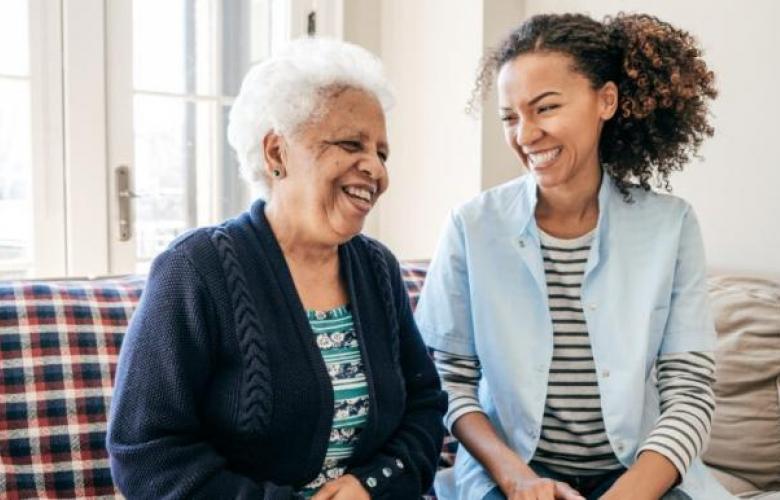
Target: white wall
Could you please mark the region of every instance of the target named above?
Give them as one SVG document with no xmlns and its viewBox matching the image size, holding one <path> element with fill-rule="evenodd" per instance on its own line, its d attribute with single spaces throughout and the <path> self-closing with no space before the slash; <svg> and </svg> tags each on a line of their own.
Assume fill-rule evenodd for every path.
<svg viewBox="0 0 780 500">
<path fill-rule="evenodd" d="M 776 149 L 780 133 L 780 102 L 776 94 L 780 84 L 780 34 L 780 3 L 773 0 L 753 0 L 746 2 L 699 0 L 678 1 L 674 0 L 525 0 L 526 14 L 574 11 L 585 12 L 597 17 L 622 11 L 650 13 L 694 34 L 703 46 L 707 62 L 715 72 L 720 93 L 712 108 L 715 136 L 701 148 L 702 161 L 695 161 L 683 172 L 672 176 L 674 192 L 692 202 L 701 222 L 709 264 L 714 270 L 764 274 L 780 277 L 780 163 Z"/>
<path fill-rule="evenodd" d="M 449 208 L 479 192 L 480 178 L 480 136 L 479 121 L 469 118 L 464 112 L 481 46 L 481 3 L 470 0 L 442 0 L 404 1 L 384 0 L 381 9 L 381 55 L 390 78 L 396 89 L 398 101 L 389 120 L 389 134 L 391 153 L 389 164 L 390 188 L 380 203 L 379 237 L 402 258 L 424 258 L 430 256 Z"/>
</svg>

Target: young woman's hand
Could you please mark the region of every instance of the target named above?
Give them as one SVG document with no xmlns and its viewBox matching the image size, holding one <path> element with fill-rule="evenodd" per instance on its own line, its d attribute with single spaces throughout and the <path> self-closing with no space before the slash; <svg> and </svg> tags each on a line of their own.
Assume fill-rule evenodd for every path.
<svg viewBox="0 0 780 500">
<path fill-rule="evenodd" d="M 323 485 L 312 498 L 312 500 L 370 500 L 370 495 L 365 489 L 356 477 L 350 474 L 346 474 L 336 479 L 328 482 Z"/>
<path fill-rule="evenodd" d="M 586 499 L 566 483 L 546 478 L 525 478 L 510 486 L 504 492 L 508 500 L 584 500 Z"/>
</svg>

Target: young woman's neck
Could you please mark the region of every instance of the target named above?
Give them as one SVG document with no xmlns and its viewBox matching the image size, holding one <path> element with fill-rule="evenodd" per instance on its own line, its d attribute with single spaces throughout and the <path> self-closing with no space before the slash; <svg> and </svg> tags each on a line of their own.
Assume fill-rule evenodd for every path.
<svg viewBox="0 0 780 500">
<path fill-rule="evenodd" d="M 576 237 L 593 229 L 597 223 L 599 210 L 598 197 L 602 176 L 600 166 L 580 173 L 578 177 L 570 182 L 550 188 L 539 187 L 537 203 L 535 213 L 538 225 L 544 230 L 555 236 L 564 237 Z"/>
</svg>

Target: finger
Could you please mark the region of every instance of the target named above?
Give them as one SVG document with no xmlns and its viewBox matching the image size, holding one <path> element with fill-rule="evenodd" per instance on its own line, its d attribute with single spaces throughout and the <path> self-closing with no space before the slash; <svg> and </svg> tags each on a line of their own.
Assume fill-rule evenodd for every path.
<svg viewBox="0 0 780 500">
<path fill-rule="evenodd" d="M 562 482 L 555 482 L 555 498 L 562 500 L 585 500 L 585 498 L 577 491 L 566 483 Z"/>
<path fill-rule="evenodd" d="M 534 489 L 536 493 L 536 499 L 541 500 L 555 500 L 555 483 L 551 480 L 543 479 L 538 483 Z"/>
<path fill-rule="evenodd" d="M 332 500 L 359 500 L 370 498 L 366 495 L 364 496 L 362 491 L 357 491 L 353 489 L 347 488 L 343 488 L 338 491 L 332 498 Z"/>
<path fill-rule="evenodd" d="M 321 487 L 311 499 L 312 500 L 331 500 L 334 495 L 338 490 L 338 486 L 333 483 L 335 482 L 327 482 Z"/>
</svg>

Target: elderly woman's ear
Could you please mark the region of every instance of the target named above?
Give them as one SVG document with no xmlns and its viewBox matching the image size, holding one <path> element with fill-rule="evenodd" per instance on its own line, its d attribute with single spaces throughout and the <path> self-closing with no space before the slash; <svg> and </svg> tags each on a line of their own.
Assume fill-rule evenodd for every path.
<svg viewBox="0 0 780 500">
<path fill-rule="evenodd" d="M 269 176 L 274 179 L 280 179 L 286 175 L 285 166 L 287 162 L 287 145 L 283 136 L 272 131 L 263 138 L 263 149 L 266 171 Z"/>
</svg>

